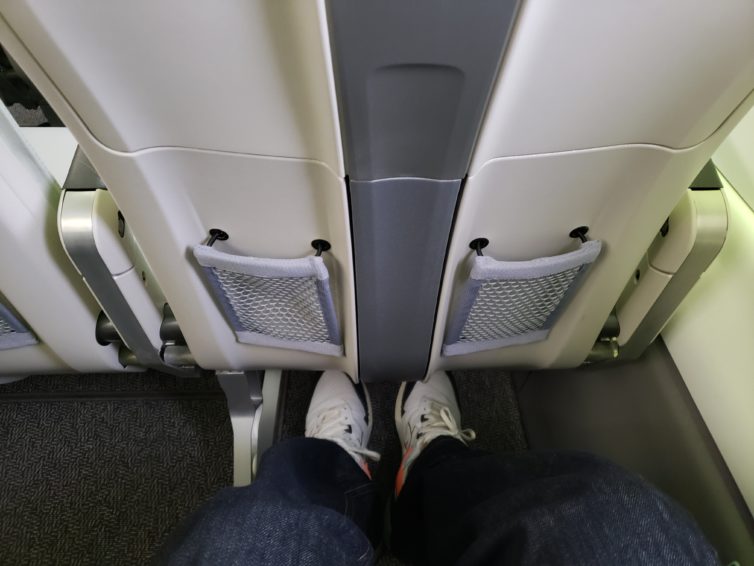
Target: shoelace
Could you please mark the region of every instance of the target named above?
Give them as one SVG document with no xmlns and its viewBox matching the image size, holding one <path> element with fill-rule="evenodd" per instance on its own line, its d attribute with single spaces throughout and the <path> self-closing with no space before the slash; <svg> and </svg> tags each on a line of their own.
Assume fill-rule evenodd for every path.
<svg viewBox="0 0 754 566">
<path fill-rule="evenodd" d="M 413 421 L 416 416 L 422 424 L 414 428 L 412 432 L 412 444 L 419 444 L 426 445 L 432 440 L 440 436 L 451 436 L 460 440 L 466 443 L 475 439 L 476 437 L 475 431 L 469 428 L 461 429 L 456 422 L 453 415 L 448 407 L 435 402 L 429 401 L 427 410 L 426 405 L 421 407 L 414 413 L 419 413 L 418 415 L 414 414 L 407 415 L 409 422 Z"/>
<path fill-rule="evenodd" d="M 359 445 L 353 434 L 348 432 L 350 426 L 352 431 L 355 424 L 347 421 L 348 411 L 340 407 L 335 407 L 322 412 L 312 426 L 306 430 L 306 436 L 309 437 L 327 439 L 337 443 L 348 452 L 376 462 L 380 460 L 380 454 Z"/>
</svg>

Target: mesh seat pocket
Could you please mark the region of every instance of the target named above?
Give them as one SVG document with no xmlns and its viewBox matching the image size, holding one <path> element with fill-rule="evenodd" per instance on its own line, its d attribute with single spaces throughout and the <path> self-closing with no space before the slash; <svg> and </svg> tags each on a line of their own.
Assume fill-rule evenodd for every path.
<svg viewBox="0 0 754 566">
<path fill-rule="evenodd" d="M 595 261 L 601 250 L 601 241 L 586 241 L 578 250 L 557 256 L 539 258 L 528 261 L 498 261 L 490 257 L 476 256 L 468 279 L 462 288 L 455 311 L 448 326 L 443 347 L 443 355 L 448 356 L 467 354 L 474 352 L 539 341 L 546 339 L 552 326 L 567 302 L 579 285 L 589 265 Z"/>
<path fill-rule="evenodd" d="M 22 347 L 37 344 L 38 340 L 30 330 L 6 307 L 0 302 L 0 350 L 3 350 Z"/>
<path fill-rule="evenodd" d="M 329 283 L 329 274 L 322 257 L 315 256 L 293 259 L 279 259 L 257 258 L 224 253 L 205 245 L 199 245 L 192 250 L 239 342 L 257 345 L 294 349 L 330 355 L 343 355 L 342 341 Z"/>
</svg>

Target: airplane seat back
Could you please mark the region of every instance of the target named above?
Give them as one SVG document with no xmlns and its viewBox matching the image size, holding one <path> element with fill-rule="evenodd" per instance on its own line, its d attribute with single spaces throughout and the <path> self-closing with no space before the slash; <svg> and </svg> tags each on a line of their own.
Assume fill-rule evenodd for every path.
<svg viewBox="0 0 754 566">
<path fill-rule="evenodd" d="M 690 187 L 715 149 L 754 102 L 754 12 L 745 4 L 688 7 L 682 2 L 665 3 L 651 18 L 636 4 L 607 5 L 596 0 L 569 6 L 532 1 L 523 2 L 484 116 L 456 213 L 445 265 L 428 374 L 438 370 L 487 367 L 522 368 L 563 368 L 580 366 L 587 359 L 635 358 L 656 337 L 676 306 L 721 248 L 727 224 L 725 202 L 718 187 Z M 574 288 L 539 281 L 527 291 L 515 277 L 480 278 L 473 273 L 479 261 L 504 263 L 505 269 L 527 269 L 526 262 L 550 262 L 579 250 L 580 243 L 571 233 L 581 227 L 588 228 L 587 239 L 602 243 L 599 255 Z M 478 309 L 484 332 L 459 336 L 457 320 Z M 559 297 L 546 311 L 537 310 L 542 295 Z M 488 242 L 480 259 L 471 243 L 482 239 Z M 479 296 L 469 292 L 469 285 L 481 288 Z M 712 35 L 715 42 L 698 41 Z M 507 311 L 517 307 L 517 318 Z"/>
<path fill-rule="evenodd" d="M 187 10 L 181 2 L 145 3 L 142 10 L 132 3 L 94 10 L 69 6 L 64 10 L 55 2 L 24 2 L 2 8 L 2 44 L 29 76 L 79 142 L 135 238 L 173 315 L 192 360 L 206 370 L 251 370 L 278 367 L 310 369 L 342 369 L 355 379 L 358 375 L 350 224 L 325 12 L 323 2 L 263 2 L 234 1 Z M 320 340 L 291 340 L 291 335 L 265 326 L 270 321 L 248 301 L 252 281 L 284 316 L 324 318 L 330 331 L 323 348 L 302 347 L 302 343 Z M 312 268 L 301 277 L 313 299 L 301 309 L 292 286 L 260 285 L 260 279 L 281 283 L 275 269 L 295 266 L 298 261 Z M 207 244 L 213 229 L 228 234 L 198 261 L 193 249 Z M 277 265 L 272 271 L 247 270 L 256 260 Z M 246 286 L 228 300 L 228 278 Z M 330 248 L 318 257 L 312 241 L 326 241 Z M 222 255 L 224 267 L 201 265 Z M 148 10 L 151 17 L 136 16 Z"/>
<path fill-rule="evenodd" d="M 721 140 L 754 101 L 754 45 L 751 10 L 740 4 L 689 9 L 680 1 L 663 4 L 652 19 L 630 2 L 617 7 L 596 1 L 554 9 L 543 2 L 481 3 L 477 11 L 458 14 L 450 4 L 432 15 L 434 34 L 416 34 L 428 22 L 417 5 L 385 2 L 362 13 L 347 2 L 232 2 L 187 12 L 175 1 L 152 6 L 146 22 L 132 4 L 84 11 L 49 0 L 4 6 L 0 40 L 73 133 L 130 227 L 179 325 L 192 358 L 204 369 L 240 371 L 276 367 L 342 370 L 369 380 L 421 379 L 435 371 L 472 367 L 539 368 L 577 367 L 590 357 L 634 356 L 658 333 L 674 306 L 710 262 L 726 229 L 724 200 L 687 189 Z M 244 288 L 297 263 L 321 264 L 301 273 L 325 290 L 307 305 L 332 347 L 341 333 L 343 354 L 306 349 L 259 330 Z M 478 300 L 485 301 L 482 340 L 463 335 Z M 514 311 L 523 330 L 501 330 L 499 313 Z M 388 43 L 378 24 L 392 19 L 400 25 Z M 213 230 L 228 234 L 198 259 Z M 451 42 L 455 23 L 477 31 Z M 316 261 L 313 240 L 325 240 L 331 247 Z M 544 295 L 550 303 L 532 316 L 529 311 Z M 544 264 L 569 265 L 564 271 L 537 271 Z M 470 243 L 486 239 L 482 260 Z M 484 276 L 474 276 L 475 263 L 491 265 Z M 714 32 L 715 42 L 698 41 Z"/>
</svg>

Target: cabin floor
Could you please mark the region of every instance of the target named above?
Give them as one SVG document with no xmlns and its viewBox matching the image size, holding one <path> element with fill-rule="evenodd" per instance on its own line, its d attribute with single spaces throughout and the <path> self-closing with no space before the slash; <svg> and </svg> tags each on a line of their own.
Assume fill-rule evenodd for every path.
<svg viewBox="0 0 754 566">
<path fill-rule="evenodd" d="M 0 564 L 139 564 L 148 562 L 173 528 L 219 489 L 232 484 L 232 432 L 223 394 L 214 377 L 182 379 L 156 373 L 134 374 L 36 376 L 0 387 L 0 549 Z M 465 425 L 477 430 L 476 447 L 498 452 L 523 450 L 527 447 L 510 374 L 498 371 L 468 371 L 455 373 Z M 369 448 L 382 452 L 382 459 L 374 473 L 386 496 L 391 492 L 393 479 L 401 457 L 392 415 L 398 384 L 382 383 L 369 385 L 376 420 Z M 281 438 L 303 435 L 305 415 L 319 372 L 285 372 Z M 388 554 L 381 559 L 380 565 L 400 564 Z"/>
</svg>

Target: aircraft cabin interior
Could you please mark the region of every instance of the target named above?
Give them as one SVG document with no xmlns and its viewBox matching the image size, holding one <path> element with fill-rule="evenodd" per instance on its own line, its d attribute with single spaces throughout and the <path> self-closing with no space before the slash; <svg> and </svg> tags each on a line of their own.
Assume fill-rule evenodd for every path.
<svg viewBox="0 0 754 566">
<path fill-rule="evenodd" d="M 253 482 L 262 453 L 281 439 L 303 434 L 303 419 L 317 376 L 338 369 L 369 388 L 382 428 L 376 425 L 370 446 L 384 453 L 376 479 L 389 490 L 400 455 L 390 420 L 399 383 L 449 371 L 456 381 L 465 424 L 477 430 L 477 445 L 494 452 L 565 449 L 590 451 L 616 462 L 671 495 L 693 516 L 725 564 L 754 565 L 754 3 L 747 0 L 636 2 L 513 0 L 225 0 L 221 2 L 0 0 L 0 433 L 0 564 L 146 564 L 176 525 L 222 487 Z M 378 564 L 400 564 L 387 554 Z"/>
</svg>

